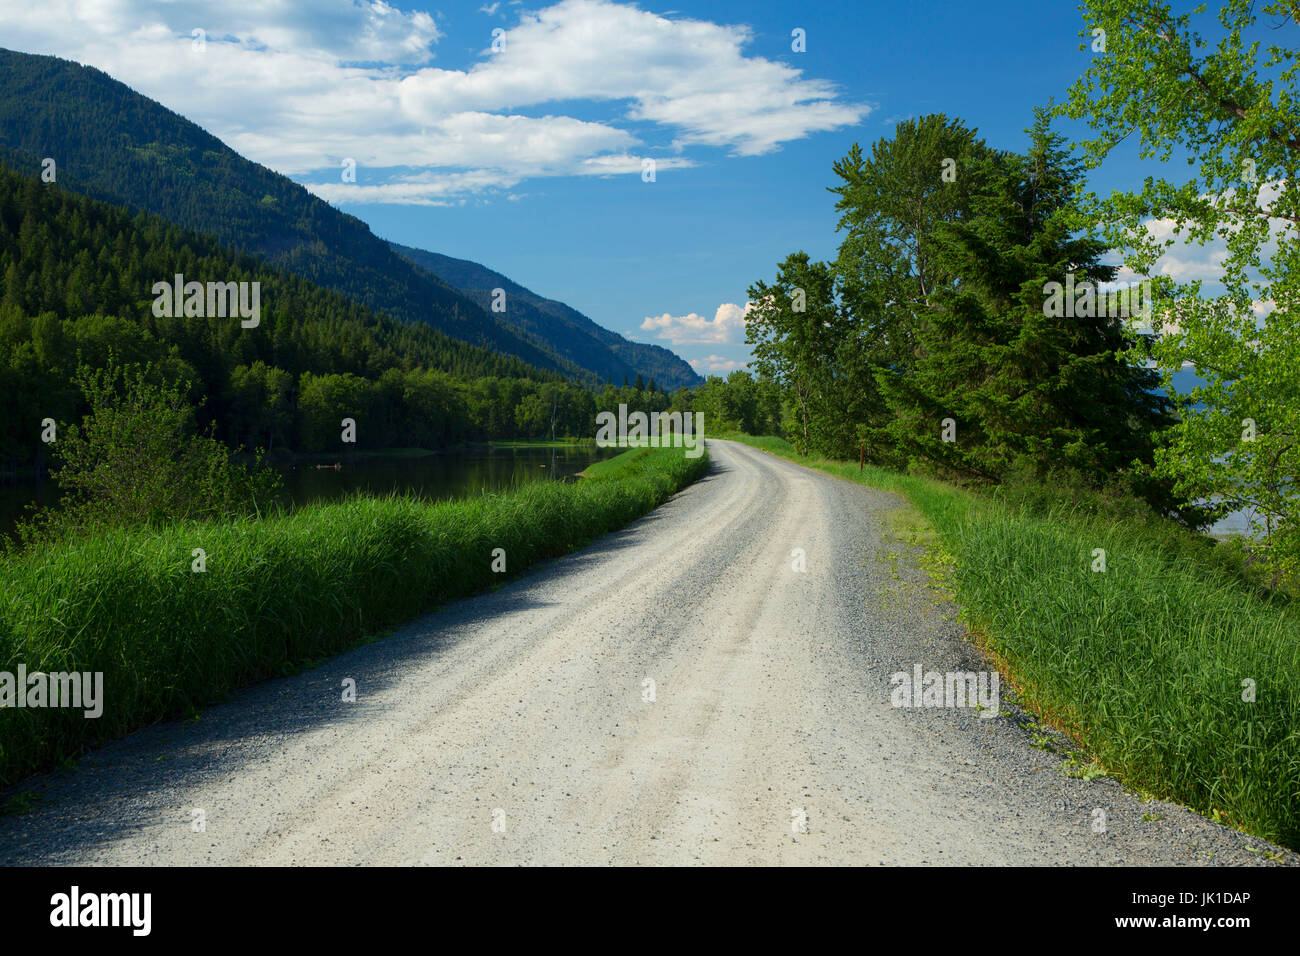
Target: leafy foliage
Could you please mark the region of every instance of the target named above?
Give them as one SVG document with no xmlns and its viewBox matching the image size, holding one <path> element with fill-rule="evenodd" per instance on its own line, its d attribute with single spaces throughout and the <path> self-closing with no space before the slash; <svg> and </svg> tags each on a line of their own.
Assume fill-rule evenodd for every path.
<svg viewBox="0 0 1300 956">
<path fill-rule="evenodd" d="M 1139 190 L 1119 190 L 1104 199 L 1090 194 L 1084 211 L 1139 275 L 1152 275 L 1157 259 L 1178 239 L 1197 245 L 1220 240 L 1225 246 L 1219 294 L 1207 294 L 1200 281 L 1179 282 L 1169 275 L 1153 276 L 1157 291 L 1154 327 L 1159 335 L 1152 353 L 1169 380 L 1190 362 L 1206 383 L 1192 392 L 1156 458 L 1156 470 L 1183 496 L 1216 500 L 1222 510 L 1247 509 L 1254 513 L 1279 579 L 1300 576 L 1300 333 L 1300 89 L 1296 88 L 1300 59 L 1293 43 L 1271 43 L 1262 49 L 1259 36 L 1298 28 L 1294 4 L 1225 1 L 1210 27 L 1219 37 L 1207 40 L 1198 25 L 1206 10 L 1175 14 L 1168 4 L 1146 0 L 1085 0 L 1085 35 L 1102 31 L 1106 42 L 1058 112 L 1087 122 L 1096 136 L 1082 145 L 1088 166 L 1099 166 L 1120 140 L 1136 135 L 1142 157 L 1166 161 L 1185 152 L 1194 173 L 1183 183 L 1150 176 Z"/>
<path fill-rule="evenodd" d="M 864 455 L 879 464 L 916 467 L 968 481 L 998 484 L 1010 473 L 1070 468 L 1096 486 L 1127 472 L 1130 487 L 1166 511 L 1195 519 L 1150 472 L 1155 436 L 1172 422 L 1168 401 L 1156 391 L 1159 378 L 1131 359 L 1140 341 L 1113 309 L 1060 313 L 1046 307 L 1048 283 L 1072 278 L 1082 284 L 1110 281 L 1116 270 L 1100 263 L 1107 246 L 1091 234 L 1074 231 L 1074 192 L 1080 173 L 1042 111 L 1023 155 L 991 149 L 964 123 L 938 114 L 899 124 L 893 137 L 876 143 L 867 154 L 857 144 L 835 166 L 843 240 L 834 263 L 815 263 L 799 252 L 780 263 L 775 283 L 758 282 L 749 290 L 753 305 L 747 332 L 759 372 L 779 387 L 791 412 L 787 430 L 801 452 L 849 459 Z"/>
<path fill-rule="evenodd" d="M 76 380 L 91 410 L 79 424 L 72 424 L 51 446 L 56 464 L 52 474 L 64 495 L 61 509 L 26 530 L 91 529 L 130 526 L 156 526 L 171 521 L 191 519 L 223 519 L 258 513 L 272 504 L 280 485 L 274 471 L 254 465 L 251 469 L 232 460 L 228 446 L 194 431 L 194 410 L 187 397 L 187 383 L 161 382 L 151 368 L 138 366 L 124 368 L 111 364 L 104 369 L 79 368 Z"/>
<path fill-rule="evenodd" d="M 897 447 L 961 476 L 997 483 L 1016 465 L 1042 474 L 1066 466 L 1097 484 L 1130 465 L 1151 461 L 1154 435 L 1171 423 L 1167 399 L 1155 392 L 1160 377 L 1126 358 L 1135 341 L 1122 318 L 1094 297 L 1094 308 L 1050 316 L 1044 296 L 1050 282 L 1102 283 L 1114 279 L 1115 269 L 1099 263 L 1106 246 L 1089 235 L 1073 235 L 1068 225 L 1079 169 L 1040 112 L 1025 155 L 990 155 L 966 174 L 985 183 L 966 220 L 937 223 L 930 241 L 937 266 L 951 281 L 935 288 L 914 329 L 916 348 L 908 365 L 879 373 L 880 386 L 893 415 L 887 428 Z M 949 416 L 955 424 L 955 441 L 945 441 L 941 421 Z M 1155 484 L 1140 485 L 1149 495 L 1158 496 Z"/>
</svg>

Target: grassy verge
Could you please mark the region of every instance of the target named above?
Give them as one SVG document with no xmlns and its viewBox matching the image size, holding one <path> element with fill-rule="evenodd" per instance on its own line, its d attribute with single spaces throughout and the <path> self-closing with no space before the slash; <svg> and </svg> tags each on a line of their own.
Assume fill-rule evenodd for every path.
<svg viewBox="0 0 1300 956">
<path fill-rule="evenodd" d="M 704 472 L 708 458 L 685 459 L 680 450 L 632 451 L 602 464 L 599 476 L 577 483 L 539 482 L 505 493 L 436 504 L 400 497 L 358 497 L 260 521 L 179 524 L 159 530 L 112 532 L 10 558 L 0 564 L 0 672 L 103 672 L 104 714 L 95 720 L 74 709 L 0 708 L 0 784 L 6 784 L 132 730 L 218 699 L 232 689 L 354 645 L 364 636 L 445 602 L 489 587 L 507 576 L 492 571 L 493 548 L 504 549 L 509 574 L 537 561 L 565 554 L 651 510 Z M 206 571 L 192 571 L 195 548 L 205 551 Z"/>
<path fill-rule="evenodd" d="M 665 450 L 648 448 L 633 448 L 616 456 L 591 463 L 578 476 L 585 478 L 616 479 L 641 467 L 644 462 L 650 461 L 663 454 Z M 686 462 L 694 462 L 693 467 L 701 474 L 703 466 L 699 465 L 700 459 L 685 458 Z M 681 450 L 671 449 L 676 456 L 685 456 Z"/>
<path fill-rule="evenodd" d="M 973 633 L 1039 716 L 1066 731 L 1112 775 L 1134 788 L 1185 804 L 1217 820 L 1293 848 L 1300 848 L 1300 603 L 1259 595 L 1210 544 L 1165 522 L 1124 520 L 1061 506 L 1044 511 L 984 498 L 937 481 L 844 462 L 799 456 L 781 439 L 726 436 L 820 470 L 904 495 L 931 524 L 957 563 L 953 580 L 957 600 Z M 1106 571 L 1093 571 L 1095 549 L 1105 549 Z"/>
</svg>

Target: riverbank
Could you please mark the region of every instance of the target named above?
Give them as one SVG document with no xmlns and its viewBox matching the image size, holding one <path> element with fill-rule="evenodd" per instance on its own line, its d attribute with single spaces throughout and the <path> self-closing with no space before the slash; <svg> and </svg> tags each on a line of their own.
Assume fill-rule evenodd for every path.
<svg viewBox="0 0 1300 956">
<path fill-rule="evenodd" d="M 408 497 L 357 497 L 262 520 L 177 524 L 159 530 L 110 532 L 36 550 L 0 562 L 0 673 L 103 672 L 103 714 L 93 719 L 72 708 L 0 707 L 0 785 L 6 785 L 144 725 L 197 709 L 242 685 L 289 671 L 370 638 L 439 604 L 491 587 L 542 559 L 560 556 L 643 515 L 704 473 L 708 458 L 686 459 L 678 449 L 634 450 L 609 461 L 600 476 L 572 483 L 540 482 L 511 491 L 430 505 Z"/>
<path fill-rule="evenodd" d="M 491 449 L 508 450 L 574 448 L 595 447 L 595 440 L 590 438 L 576 439 L 553 440 L 543 439 L 506 440 L 467 442 L 440 448 L 401 447 L 322 452 L 300 452 L 276 450 L 266 454 L 266 460 L 275 463 L 306 463 L 329 462 L 363 459 L 400 459 L 423 458 L 444 455 L 452 455 L 474 450 Z M 252 461 L 252 453 L 244 453 L 239 456 Z"/>
<path fill-rule="evenodd" d="M 846 462 L 800 456 L 780 438 L 724 436 L 830 474 L 901 494 L 917 512 L 901 534 L 908 542 L 926 548 L 938 579 L 952 590 L 974 642 L 986 650 L 1024 703 L 1042 720 L 1066 732 L 1079 746 L 1079 773 L 1106 774 L 1143 793 L 1184 804 L 1218 821 L 1296 849 L 1300 840 L 1300 603 L 1281 595 L 1266 595 L 1240 574 L 1237 554 L 1165 522 L 1126 520 L 1061 504 L 1038 509 L 994 500 L 936 481 Z"/>
<path fill-rule="evenodd" d="M 593 440 L 568 442 L 539 441 L 480 443 L 441 449 L 403 448 L 308 454 L 278 453 L 265 462 L 279 474 L 283 486 L 279 503 L 287 508 L 339 500 L 358 493 L 379 496 L 392 493 L 418 496 L 430 501 L 472 497 L 488 492 L 503 491 L 534 480 L 570 480 L 588 464 L 616 453 L 615 449 L 599 449 Z M 0 485 L 0 538 L 13 535 L 20 520 L 32 517 L 28 506 L 49 507 L 57 505 L 59 488 L 50 480 L 38 483 Z M 237 460 L 250 466 L 255 461 L 252 455 L 240 455 Z"/>
</svg>

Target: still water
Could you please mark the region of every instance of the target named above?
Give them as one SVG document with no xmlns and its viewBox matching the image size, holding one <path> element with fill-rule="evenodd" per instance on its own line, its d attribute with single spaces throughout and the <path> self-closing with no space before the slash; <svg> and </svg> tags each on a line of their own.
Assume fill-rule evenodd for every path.
<svg viewBox="0 0 1300 956">
<path fill-rule="evenodd" d="M 415 494 L 433 500 L 471 497 L 487 491 L 497 491 L 540 480 L 570 480 L 593 462 L 611 457 L 623 449 L 576 446 L 559 447 L 475 448 L 409 458 L 378 457 L 332 462 L 300 462 L 278 468 L 292 505 L 337 499 L 358 492 L 380 495 L 395 491 Z"/>
<path fill-rule="evenodd" d="M 433 500 L 470 497 L 486 491 L 501 490 L 540 480 L 570 480 L 593 462 L 614 456 L 623 449 L 573 445 L 561 447 L 480 447 L 412 457 L 340 457 L 337 461 L 277 463 L 288 502 L 295 506 L 341 498 L 358 491 L 374 494 L 405 491 Z M 0 485 L 0 533 L 7 534 L 33 501 L 44 507 L 57 499 L 54 487 L 48 482 Z"/>
<path fill-rule="evenodd" d="M 1206 533 L 1216 537 L 1222 537 L 1241 536 L 1246 537 L 1263 536 L 1262 516 L 1259 516 L 1261 521 L 1260 529 L 1252 529 L 1252 519 L 1256 517 L 1256 512 L 1254 508 L 1248 508 L 1230 513 L 1207 529 Z"/>
</svg>

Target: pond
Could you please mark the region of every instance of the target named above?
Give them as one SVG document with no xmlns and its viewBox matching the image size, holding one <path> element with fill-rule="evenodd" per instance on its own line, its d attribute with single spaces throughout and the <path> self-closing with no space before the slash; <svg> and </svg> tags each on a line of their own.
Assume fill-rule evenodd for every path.
<svg viewBox="0 0 1300 956">
<path fill-rule="evenodd" d="M 374 494 L 409 492 L 431 499 L 462 498 L 542 480 L 570 480 L 589 465 L 619 453 L 622 449 L 590 445 L 540 446 L 500 445 L 468 448 L 428 454 L 345 456 L 327 462 L 315 461 L 278 462 L 273 465 L 281 475 L 287 499 L 293 506 L 342 498 L 358 491 Z M 49 481 L 0 485 L 0 533 L 9 534 L 32 501 L 42 506 L 53 504 L 57 494 Z"/>
</svg>

